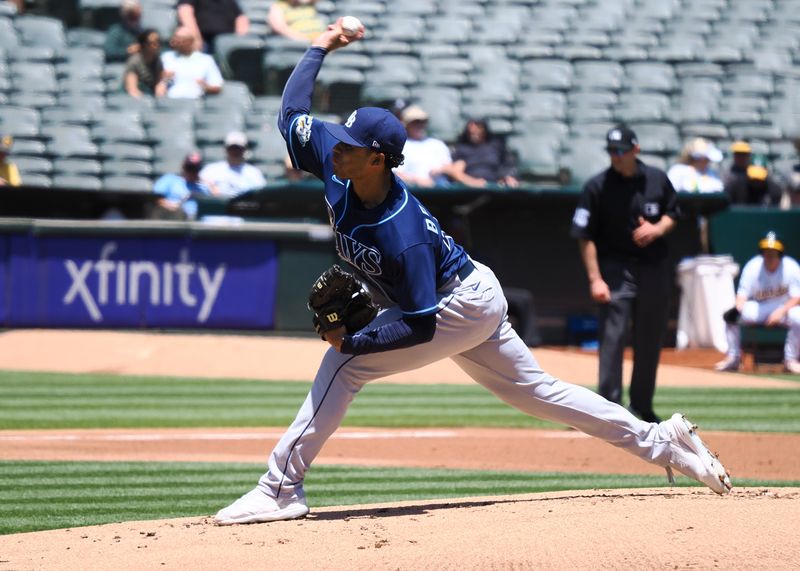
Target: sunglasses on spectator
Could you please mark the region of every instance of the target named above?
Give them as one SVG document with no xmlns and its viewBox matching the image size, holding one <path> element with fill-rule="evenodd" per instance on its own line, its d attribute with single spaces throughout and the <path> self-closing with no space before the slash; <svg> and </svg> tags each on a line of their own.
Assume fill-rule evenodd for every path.
<svg viewBox="0 0 800 571">
<path fill-rule="evenodd" d="M 624 149 L 610 148 L 606 148 L 607 152 L 609 155 L 621 157 L 628 153 L 632 149 Z"/>
</svg>

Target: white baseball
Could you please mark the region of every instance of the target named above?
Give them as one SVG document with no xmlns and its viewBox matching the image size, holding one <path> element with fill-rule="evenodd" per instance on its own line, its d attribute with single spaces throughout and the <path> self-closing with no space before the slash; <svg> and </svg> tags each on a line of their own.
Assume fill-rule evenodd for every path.
<svg viewBox="0 0 800 571">
<path fill-rule="evenodd" d="M 355 36 L 360 30 L 362 25 L 361 21 L 357 18 L 353 16 L 344 16 L 341 23 L 344 36 Z"/>
</svg>

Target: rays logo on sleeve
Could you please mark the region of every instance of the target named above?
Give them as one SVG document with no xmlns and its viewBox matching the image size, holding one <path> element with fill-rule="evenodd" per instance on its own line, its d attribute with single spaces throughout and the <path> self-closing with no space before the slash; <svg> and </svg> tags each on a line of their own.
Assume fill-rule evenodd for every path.
<svg viewBox="0 0 800 571">
<path fill-rule="evenodd" d="M 309 115 L 304 115 L 299 117 L 296 124 L 295 131 L 301 146 L 305 147 L 311 138 L 312 130 L 313 117 Z"/>
</svg>

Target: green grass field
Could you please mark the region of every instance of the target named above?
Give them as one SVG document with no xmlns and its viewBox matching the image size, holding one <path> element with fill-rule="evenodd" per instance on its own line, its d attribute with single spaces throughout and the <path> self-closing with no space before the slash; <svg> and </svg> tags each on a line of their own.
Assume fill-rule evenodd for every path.
<svg viewBox="0 0 800 571">
<path fill-rule="evenodd" d="M 0 429 L 116 428 L 217 427 L 284 427 L 293 419 L 309 388 L 307 383 L 231 380 L 0 372 Z M 479 385 L 393 385 L 376 383 L 368 386 L 354 400 L 343 425 L 355 427 L 550 427 L 554 425 L 527 416 L 504 404 Z M 782 432 L 800 432 L 800 390 L 788 389 L 672 388 L 658 388 L 655 404 L 656 411 L 665 417 L 676 411 L 683 412 L 707 430 Z"/>
<path fill-rule="evenodd" d="M 292 420 L 308 389 L 307 383 L 0 372 L 0 429 L 223 427 L 284 427 Z M 124 521 L 210 515 L 252 487 L 265 466 L 215 463 L 32 462 L 0 461 L 0 534 Z M 346 505 L 406 500 L 512 494 L 573 489 L 646 487 L 666 486 L 665 477 L 592 474 L 502 472 L 314 466 L 304 483 L 313 506 Z M 478 386 L 430 385 L 382 385 L 378 383 L 365 388 L 351 407 L 344 425 L 378 427 L 551 427 L 555 426 L 520 414 Z M 678 409 L 707 429 L 774 432 L 800 432 L 800 390 L 762 389 L 682 389 L 663 387 L 658 390 L 655 409 L 665 416 Z M 736 486 L 799 486 L 800 482 L 737 480 Z M 679 485 L 698 485 L 681 476 Z"/>
<path fill-rule="evenodd" d="M 211 515 L 251 488 L 265 469 L 260 465 L 210 463 L 36 462 L 0 462 L 0 534 L 71 527 L 125 521 Z M 563 490 L 652 487 L 666 486 L 666 477 L 591 474 L 501 472 L 433 469 L 387 469 L 335 466 L 316 466 L 309 472 L 305 485 L 311 507 L 339 506 L 409 500 L 517 494 Z M 738 486 L 798 486 L 800 482 L 780 482 L 737 480 Z M 680 476 L 677 484 L 682 487 L 700 485 Z"/>
</svg>

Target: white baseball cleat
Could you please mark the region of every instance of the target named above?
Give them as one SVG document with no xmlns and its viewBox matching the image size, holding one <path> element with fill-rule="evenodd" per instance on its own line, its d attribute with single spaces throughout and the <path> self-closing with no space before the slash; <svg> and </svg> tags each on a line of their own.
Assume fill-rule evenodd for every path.
<svg viewBox="0 0 800 571">
<path fill-rule="evenodd" d="M 784 363 L 784 370 L 789 373 L 796 374 L 800 374 L 800 361 L 788 359 Z"/>
<path fill-rule="evenodd" d="M 741 359 L 736 357 L 727 357 L 719 362 L 715 364 L 714 369 L 719 372 L 735 372 L 739 370 L 741 366 Z"/>
<path fill-rule="evenodd" d="M 217 525 L 226 525 L 267 522 L 299 518 L 309 514 L 309 509 L 303 496 L 278 500 L 266 494 L 259 489 L 255 488 L 225 508 L 221 509 L 215 516 L 214 520 Z"/>
<path fill-rule="evenodd" d="M 728 473 L 715 454 L 710 451 L 697 434 L 697 427 L 690 422 L 680 413 L 675 413 L 670 419 L 665 422 L 671 436 L 671 450 L 672 456 L 666 469 L 670 483 L 674 483 L 672 467 L 681 473 L 702 483 L 718 494 L 726 494 L 731 490 L 732 486 Z"/>
</svg>

